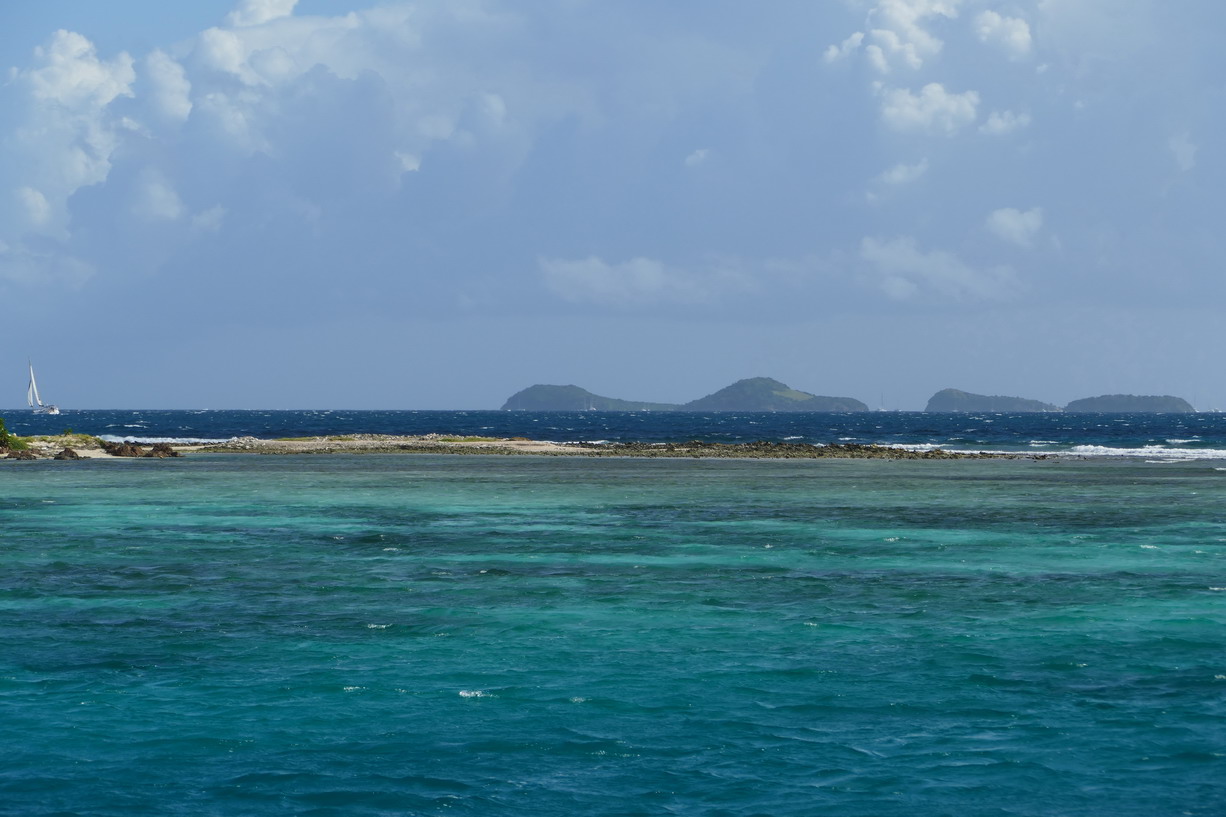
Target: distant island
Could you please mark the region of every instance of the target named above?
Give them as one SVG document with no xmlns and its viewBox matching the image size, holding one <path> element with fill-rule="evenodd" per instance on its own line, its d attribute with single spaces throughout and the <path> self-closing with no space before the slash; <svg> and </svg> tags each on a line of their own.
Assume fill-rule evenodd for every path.
<svg viewBox="0 0 1226 817">
<path fill-rule="evenodd" d="M 597 395 L 574 385 L 533 385 L 511 396 L 502 406 L 502 410 L 551 411 L 646 411 L 841 412 L 868 412 L 868 407 L 862 402 L 853 398 L 820 396 L 796 390 L 773 378 L 757 377 L 739 381 L 711 394 L 684 404 L 671 404 L 624 400 Z"/>
<path fill-rule="evenodd" d="M 1194 407 L 1182 398 L 1170 396 L 1105 395 L 1072 401 L 1062 409 L 1058 406 L 1027 398 L 979 395 L 955 389 L 944 389 L 933 395 L 928 402 L 924 412 L 943 413 L 972 412 L 1010 413 L 1043 412 L 1102 413 L 1195 413 Z"/>
<path fill-rule="evenodd" d="M 952 388 L 939 391 L 929 399 L 925 412 L 982 412 L 1003 413 L 1056 412 L 1062 411 L 1058 406 L 1032 399 L 1006 396 L 988 396 L 970 393 Z"/>
<path fill-rule="evenodd" d="M 1182 398 L 1167 395 L 1155 396 L 1143 396 L 1116 394 L 1086 398 L 1070 402 L 1065 408 L 1065 412 L 1088 413 L 1195 413 L 1194 407 Z"/>
<path fill-rule="evenodd" d="M 671 411 L 679 409 L 677 405 L 671 404 L 624 400 L 601 396 L 574 385 L 549 385 L 537 384 L 522 390 L 511 396 L 500 409 L 505 410 L 536 411 Z"/>
</svg>

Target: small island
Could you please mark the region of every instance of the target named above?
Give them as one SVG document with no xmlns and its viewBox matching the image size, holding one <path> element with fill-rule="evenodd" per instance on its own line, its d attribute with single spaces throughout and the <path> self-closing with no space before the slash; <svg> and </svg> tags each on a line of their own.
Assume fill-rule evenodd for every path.
<svg viewBox="0 0 1226 817">
<path fill-rule="evenodd" d="M 869 411 L 864 403 L 854 398 L 820 396 L 793 389 L 780 381 L 765 376 L 741 380 L 711 394 L 684 404 L 674 404 L 624 400 L 601 396 L 574 385 L 533 385 L 511 396 L 502 406 L 502 410 L 529 411 L 705 411 L 728 412 L 857 412 Z"/>
<path fill-rule="evenodd" d="M 1065 412 L 1086 413 L 1195 413 L 1194 407 L 1182 398 L 1167 395 L 1149 396 L 1115 394 L 1086 398 L 1072 401 L 1065 408 Z"/>
<path fill-rule="evenodd" d="M 934 413 L 952 413 L 965 412 L 988 413 L 1018 413 L 1057 412 L 1061 410 L 1058 406 L 1036 400 L 1018 397 L 981 395 L 950 388 L 939 391 L 930 398 L 924 411 Z"/>
</svg>

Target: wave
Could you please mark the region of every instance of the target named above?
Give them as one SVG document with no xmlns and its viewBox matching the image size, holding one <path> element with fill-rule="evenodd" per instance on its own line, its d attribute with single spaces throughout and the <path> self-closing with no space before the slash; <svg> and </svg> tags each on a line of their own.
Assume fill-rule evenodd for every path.
<svg viewBox="0 0 1226 817">
<path fill-rule="evenodd" d="M 218 443 L 228 442 L 235 438 L 169 437 L 143 437 L 127 435 L 121 436 L 106 434 L 101 434 L 99 438 L 108 442 L 119 443 L 128 443 L 144 445 L 163 443 L 174 445 L 188 445 Z"/>
<path fill-rule="evenodd" d="M 1160 457 L 1165 460 L 1199 460 L 1226 459 L 1226 449 L 1200 449 L 1174 448 L 1156 445 L 1148 445 L 1137 448 L 1120 448 L 1098 445 L 1076 445 L 1071 448 L 1069 453 L 1085 456 L 1098 457 L 1123 457 L 1146 458 Z"/>
</svg>

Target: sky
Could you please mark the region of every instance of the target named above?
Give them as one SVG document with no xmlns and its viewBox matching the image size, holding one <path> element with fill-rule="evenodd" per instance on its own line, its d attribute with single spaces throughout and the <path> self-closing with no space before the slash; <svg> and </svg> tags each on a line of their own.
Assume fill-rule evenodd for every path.
<svg viewBox="0 0 1226 817">
<path fill-rule="evenodd" d="M 620 399 L 685 403 L 745 377 L 770 376 L 813 394 L 856 397 L 875 408 L 919 409 L 943 387 L 1057 402 L 1106 393 L 1178 394 L 1202 409 L 1226 408 L 1223 215 L 1226 58 L 1218 43 L 1226 6 L 1207 0 L 771 0 L 531 0 L 193 0 L 5 0 L 0 5 L 0 407 L 24 404 L 27 360 L 34 360 L 44 398 L 66 408 L 257 408 L 484 409 L 533 383 L 573 384 Z"/>
</svg>

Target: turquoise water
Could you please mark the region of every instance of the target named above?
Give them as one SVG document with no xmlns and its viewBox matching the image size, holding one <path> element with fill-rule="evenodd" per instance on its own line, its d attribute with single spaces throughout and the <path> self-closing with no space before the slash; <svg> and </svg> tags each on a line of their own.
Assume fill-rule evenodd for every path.
<svg viewBox="0 0 1226 817">
<path fill-rule="evenodd" d="M 1079 462 L 693 461 L 397 456 L 333 457 L 194 456 L 183 460 L 0 464 L 0 814 L 913 815 L 1219 815 L 1226 812 L 1226 476 L 1212 460 L 1157 464 L 1127 459 Z"/>
</svg>

